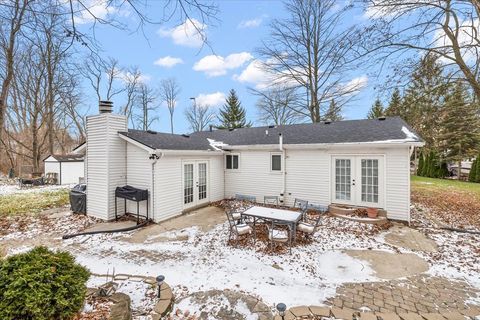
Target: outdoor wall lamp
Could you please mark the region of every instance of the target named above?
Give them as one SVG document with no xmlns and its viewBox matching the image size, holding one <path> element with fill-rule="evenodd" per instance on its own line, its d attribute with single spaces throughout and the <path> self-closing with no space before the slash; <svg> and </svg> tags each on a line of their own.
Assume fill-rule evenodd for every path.
<svg viewBox="0 0 480 320">
<path fill-rule="evenodd" d="M 276 308 L 278 312 L 282 319 L 283 320 L 284 320 L 284 318 L 286 311 L 286 305 L 284 303 L 280 303 L 278 304 L 277 304 Z"/>
<path fill-rule="evenodd" d="M 162 285 L 165 279 L 165 277 L 166 276 L 160 275 L 156 277 L 156 281 L 158 286 L 158 289 L 157 298 L 160 298 L 161 289 L 161 285 Z"/>
</svg>

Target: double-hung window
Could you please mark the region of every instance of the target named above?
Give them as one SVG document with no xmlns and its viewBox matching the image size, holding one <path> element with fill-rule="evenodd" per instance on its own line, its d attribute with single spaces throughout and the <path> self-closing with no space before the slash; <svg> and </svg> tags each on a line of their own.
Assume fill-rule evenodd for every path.
<svg viewBox="0 0 480 320">
<path fill-rule="evenodd" d="M 233 154 L 228 154 L 230 155 L 226 155 L 225 159 L 226 165 L 226 169 L 232 170 L 233 169 L 238 169 L 239 167 L 239 155 Z"/>
</svg>

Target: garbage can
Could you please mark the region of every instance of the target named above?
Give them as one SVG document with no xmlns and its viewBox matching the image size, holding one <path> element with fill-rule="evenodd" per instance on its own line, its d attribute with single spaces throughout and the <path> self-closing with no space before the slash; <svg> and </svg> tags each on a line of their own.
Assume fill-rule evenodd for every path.
<svg viewBox="0 0 480 320">
<path fill-rule="evenodd" d="M 71 212 L 78 213 L 86 214 L 86 184 L 79 184 L 72 188 L 69 194 Z"/>
</svg>

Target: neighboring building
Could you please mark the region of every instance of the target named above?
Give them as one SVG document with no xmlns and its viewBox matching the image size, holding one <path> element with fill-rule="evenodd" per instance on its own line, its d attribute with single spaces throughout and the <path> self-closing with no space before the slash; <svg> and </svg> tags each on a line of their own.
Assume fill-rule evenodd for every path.
<svg viewBox="0 0 480 320">
<path fill-rule="evenodd" d="M 87 190 L 87 214 L 107 220 L 114 219 L 115 205 L 114 191 L 117 186 L 129 185 L 150 190 L 149 211 L 155 222 L 159 222 L 178 215 L 193 208 L 239 194 L 254 195 L 260 203 L 264 196 L 278 196 L 283 204 L 292 206 L 295 198 L 302 198 L 314 204 L 327 205 L 334 203 L 357 206 L 376 207 L 386 209 L 388 218 L 410 221 L 410 157 L 414 146 L 423 146 L 423 142 L 402 119 L 396 117 L 371 120 L 359 120 L 222 130 L 193 133 L 189 135 L 178 135 L 148 131 L 128 130 L 126 118 L 103 109 L 103 113 L 87 117 L 86 166 Z M 136 203 L 131 203 L 127 209 L 131 212 L 136 212 Z M 118 201 L 118 211 L 123 212 L 123 201 Z M 145 213 L 146 203 L 141 203 L 140 212 Z"/>
<path fill-rule="evenodd" d="M 75 184 L 79 183 L 80 179 L 84 177 L 84 154 L 68 154 L 66 155 L 51 155 L 44 159 L 44 171 L 45 175 L 49 174 L 54 173 L 57 179 L 57 184 L 64 185 L 71 184 Z"/>
</svg>

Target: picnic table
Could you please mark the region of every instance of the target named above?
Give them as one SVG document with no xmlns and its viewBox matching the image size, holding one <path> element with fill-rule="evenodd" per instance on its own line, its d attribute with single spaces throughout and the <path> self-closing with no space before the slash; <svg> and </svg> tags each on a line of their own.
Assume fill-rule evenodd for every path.
<svg viewBox="0 0 480 320">
<path fill-rule="evenodd" d="M 245 211 L 240 215 L 253 218 L 253 224 L 254 236 L 256 239 L 255 226 L 257 220 L 278 221 L 286 224 L 290 224 L 292 228 L 293 232 L 293 240 L 295 240 L 296 229 L 297 223 L 301 220 L 302 216 L 302 212 L 298 211 L 294 211 L 288 210 L 257 206 L 253 206 Z"/>
</svg>

